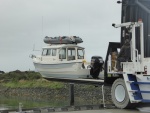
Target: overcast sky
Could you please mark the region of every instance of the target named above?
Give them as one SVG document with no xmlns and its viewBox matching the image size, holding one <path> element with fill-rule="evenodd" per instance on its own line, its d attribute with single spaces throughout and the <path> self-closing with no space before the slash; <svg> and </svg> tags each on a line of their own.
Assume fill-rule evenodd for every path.
<svg viewBox="0 0 150 113">
<path fill-rule="evenodd" d="M 112 23 L 120 23 L 121 13 L 121 5 L 116 3 L 118 0 L 0 0 L 0 69 L 6 72 L 13 71 L 18 69 L 23 71 L 28 70 L 35 70 L 33 65 L 32 60 L 29 56 L 31 54 L 41 54 L 41 52 L 33 52 L 33 47 L 34 43 L 37 50 L 41 50 L 42 47 L 46 45 L 43 41 L 44 36 L 78 36 L 82 38 L 84 42 L 79 45 L 85 47 L 87 61 L 90 61 L 90 57 L 93 55 L 100 55 L 105 59 L 108 44 L 110 41 L 115 42 L 120 41 L 120 29 L 116 29 L 111 26 Z"/>
</svg>

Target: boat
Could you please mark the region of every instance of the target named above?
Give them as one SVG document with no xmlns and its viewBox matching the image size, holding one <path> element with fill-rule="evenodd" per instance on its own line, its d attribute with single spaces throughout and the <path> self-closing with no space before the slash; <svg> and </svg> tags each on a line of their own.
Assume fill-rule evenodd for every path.
<svg viewBox="0 0 150 113">
<path fill-rule="evenodd" d="M 86 64 L 85 59 L 85 48 L 78 45 L 78 44 L 83 42 L 81 38 L 75 36 L 71 37 L 66 36 L 60 37 L 50 37 L 46 36 L 44 39 L 44 42 L 49 45 L 46 45 L 48 46 L 42 48 L 42 52 L 41 55 L 35 56 L 36 55 L 31 55 L 31 57 L 33 60 L 34 65 L 36 70 L 37 71 L 45 78 L 52 78 L 50 77 L 59 78 L 73 78 L 71 79 L 80 78 L 88 78 L 90 74 L 90 69 L 88 69 L 88 64 Z"/>
</svg>

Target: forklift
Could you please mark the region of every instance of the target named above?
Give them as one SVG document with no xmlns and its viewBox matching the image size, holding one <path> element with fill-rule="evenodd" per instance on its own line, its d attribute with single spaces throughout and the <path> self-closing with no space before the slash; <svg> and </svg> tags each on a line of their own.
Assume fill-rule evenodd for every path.
<svg viewBox="0 0 150 113">
<path fill-rule="evenodd" d="M 105 61 L 104 80 L 104 84 L 111 85 L 111 94 L 112 100 L 116 107 L 121 108 L 133 108 L 139 105 L 140 104 L 150 103 L 150 0 L 121 0 L 123 1 L 118 1 L 117 3 L 122 5 L 121 24 L 113 24 L 111 25 L 115 28 L 121 28 L 121 38 L 120 42 L 109 42 L 109 46 L 108 47 Z M 130 61 L 124 61 L 120 62 L 120 65 L 122 70 L 116 70 L 117 58 L 113 58 L 115 53 L 117 54 L 119 49 L 121 51 L 122 47 L 125 42 L 126 38 L 126 33 L 129 33 L 130 45 Z"/>
</svg>

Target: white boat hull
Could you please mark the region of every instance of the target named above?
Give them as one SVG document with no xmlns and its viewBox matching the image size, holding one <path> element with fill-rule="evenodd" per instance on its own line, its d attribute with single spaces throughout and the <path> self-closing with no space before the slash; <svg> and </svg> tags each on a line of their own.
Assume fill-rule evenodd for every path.
<svg viewBox="0 0 150 113">
<path fill-rule="evenodd" d="M 35 63 L 34 61 L 34 65 L 37 71 L 41 73 L 40 74 L 43 76 L 41 77 L 47 78 L 51 77 L 60 78 L 88 78 L 90 74 L 90 70 L 88 69 L 82 69 L 81 67 L 82 63 L 81 62 L 77 62 L 63 63 L 51 64 L 47 64 Z"/>
</svg>

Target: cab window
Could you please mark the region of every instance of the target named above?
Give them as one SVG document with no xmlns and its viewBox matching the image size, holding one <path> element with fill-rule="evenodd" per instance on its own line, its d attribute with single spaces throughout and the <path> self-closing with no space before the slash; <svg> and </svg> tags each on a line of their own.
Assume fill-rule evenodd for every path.
<svg viewBox="0 0 150 113">
<path fill-rule="evenodd" d="M 59 59 L 66 59 L 66 48 L 64 48 L 60 50 L 59 55 Z"/>
<path fill-rule="evenodd" d="M 75 54 L 75 48 L 68 48 L 68 52 L 67 50 L 68 56 L 68 60 L 75 60 L 75 56 L 76 52 Z"/>
<path fill-rule="evenodd" d="M 83 49 L 79 49 L 77 50 L 78 54 L 77 52 L 78 59 L 84 59 L 84 50 Z"/>
</svg>

